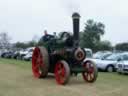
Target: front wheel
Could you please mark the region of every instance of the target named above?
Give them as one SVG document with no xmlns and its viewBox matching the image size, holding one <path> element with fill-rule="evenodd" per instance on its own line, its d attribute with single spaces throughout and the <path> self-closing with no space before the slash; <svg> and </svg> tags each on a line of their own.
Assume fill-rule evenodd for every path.
<svg viewBox="0 0 128 96">
<path fill-rule="evenodd" d="M 109 72 L 114 72 L 114 67 L 110 65 L 108 67 L 107 65 L 106 71 Z"/>
<path fill-rule="evenodd" d="M 86 71 L 82 73 L 83 79 L 88 82 L 93 83 L 95 81 L 96 81 L 98 75 L 98 71 L 96 66 L 94 62 L 90 61 L 85 61 L 87 62 L 84 62 L 83 66 L 86 70 Z"/>
<path fill-rule="evenodd" d="M 56 64 L 55 69 L 55 77 L 58 84 L 63 85 L 67 84 L 69 80 L 70 76 L 70 71 L 69 66 L 67 62 L 63 60 L 60 60 L 62 61 L 58 61 Z"/>
</svg>

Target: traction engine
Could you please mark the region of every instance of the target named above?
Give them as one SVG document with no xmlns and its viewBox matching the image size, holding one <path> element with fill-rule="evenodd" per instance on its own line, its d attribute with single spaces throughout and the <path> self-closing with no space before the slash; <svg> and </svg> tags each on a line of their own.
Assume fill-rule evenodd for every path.
<svg viewBox="0 0 128 96">
<path fill-rule="evenodd" d="M 63 85 L 67 84 L 71 75 L 75 74 L 77 76 L 78 73 L 81 73 L 83 77 L 84 80 L 91 83 L 95 81 L 96 81 L 98 72 L 95 63 L 90 60 L 86 60 L 85 62 L 86 54 L 86 53 L 84 49 L 79 47 L 79 25 L 80 15 L 77 13 L 73 13 L 72 17 L 73 21 L 73 35 L 72 35 L 67 32 L 63 32 L 60 36 L 59 38 L 54 37 L 50 38 L 50 40 L 46 42 L 44 42 L 43 46 L 38 46 L 34 49 L 32 57 L 32 70 L 34 77 L 39 78 L 46 78 L 49 72 L 50 73 L 54 73 L 55 77 L 56 80 L 58 84 Z"/>
</svg>

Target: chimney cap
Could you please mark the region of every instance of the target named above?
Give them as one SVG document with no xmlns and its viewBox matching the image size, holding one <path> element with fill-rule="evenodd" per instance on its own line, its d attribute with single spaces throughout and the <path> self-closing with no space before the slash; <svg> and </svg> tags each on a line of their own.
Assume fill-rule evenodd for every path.
<svg viewBox="0 0 128 96">
<path fill-rule="evenodd" d="M 72 18 L 75 19 L 79 19 L 80 17 L 79 13 L 75 12 L 72 14 Z"/>
</svg>

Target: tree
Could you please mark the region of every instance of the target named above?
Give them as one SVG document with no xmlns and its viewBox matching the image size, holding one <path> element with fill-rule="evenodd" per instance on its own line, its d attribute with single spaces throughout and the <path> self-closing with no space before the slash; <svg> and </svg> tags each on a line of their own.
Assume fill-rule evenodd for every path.
<svg viewBox="0 0 128 96">
<path fill-rule="evenodd" d="M 96 46 L 97 51 L 100 50 L 112 50 L 113 48 L 110 42 L 106 40 L 104 41 L 100 41 Z"/>
<path fill-rule="evenodd" d="M 37 42 L 32 40 L 33 41 L 30 41 L 27 43 L 28 47 L 33 47 L 37 45 Z"/>
<path fill-rule="evenodd" d="M 10 39 L 12 38 L 9 37 L 7 32 L 4 32 L 0 33 L 0 48 L 7 48 L 7 50 L 10 46 Z"/>
<path fill-rule="evenodd" d="M 104 24 L 100 22 L 96 22 L 90 19 L 91 20 L 87 20 L 86 24 L 85 22 L 85 27 L 83 31 L 83 32 L 80 33 L 81 38 L 80 45 L 83 47 L 90 48 L 94 50 L 95 52 L 96 50 L 97 43 L 98 45 L 101 39 L 101 36 L 104 35 L 105 31 L 105 25 Z"/>
<path fill-rule="evenodd" d="M 128 42 L 126 42 L 122 43 L 116 44 L 115 49 L 117 50 L 128 51 Z"/>
<path fill-rule="evenodd" d="M 14 44 L 16 48 L 23 48 L 23 49 L 28 47 L 29 46 L 25 43 L 21 42 L 18 42 Z"/>
</svg>

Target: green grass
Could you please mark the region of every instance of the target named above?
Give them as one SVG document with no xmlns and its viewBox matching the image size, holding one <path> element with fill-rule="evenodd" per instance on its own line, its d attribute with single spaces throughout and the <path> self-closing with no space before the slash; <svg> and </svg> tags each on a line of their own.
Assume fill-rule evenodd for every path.
<svg viewBox="0 0 128 96">
<path fill-rule="evenodd" d="M 127 92 L 128 86 L 128 75 L 122 75 L 118 74 L 115 72 L 111 73 L 105 72 L 99 72 L 98 75 L 97 81 L 94 83 L 85 83 L 80 75 L 77 77 L 73 77 L 71 78 L 69 83 L 65 86 L 58 86 L 55 81 L 55 78 L 51 78 L 51 77 L 44 79 L 35 79 L 32 74 L 31 66 L 31 62 L 30 61 L 26 61 L 10 59 L 6 59 L 0 58 L 0 77 L 1 75 L 0 82 L 0 96 L 128 96 L 128 90 Z"/>
<path fill-rule="evenodd" d="M 31 68 L 31 61 L 18 60 L 14 59 L 8 59 L 0 58 L 0 64 L 10 64 L 15 65 L 22 68 Z"/>
</svg>

